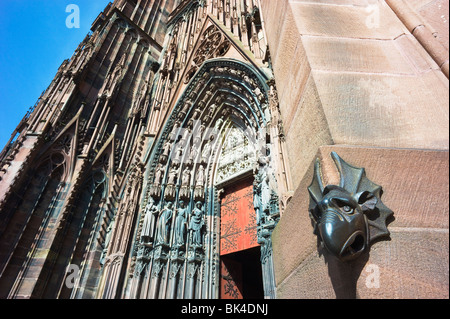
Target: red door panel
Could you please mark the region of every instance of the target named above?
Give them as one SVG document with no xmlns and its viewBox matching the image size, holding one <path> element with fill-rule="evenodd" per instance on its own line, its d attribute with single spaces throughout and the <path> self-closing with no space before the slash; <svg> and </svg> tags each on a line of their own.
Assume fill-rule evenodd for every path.
<svg viewBox="0 0 450 319">
<path fill-rule="evenodd" d="M 226 189 L 221 202 L 221 227 L 220 254 L 221 256 L 248 249 L 258 246 L 257 239 L 257 232 L 256 217 L 253 204 L 253 179 L 247 179 L 232 187 Z"/>
</svg>

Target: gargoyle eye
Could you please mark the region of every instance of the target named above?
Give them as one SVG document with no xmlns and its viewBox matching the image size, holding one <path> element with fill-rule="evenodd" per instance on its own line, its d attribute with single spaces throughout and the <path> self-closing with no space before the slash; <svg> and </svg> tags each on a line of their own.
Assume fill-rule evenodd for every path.
<svg viewBox="0 0 450 319">
<path fill-rule="evenodd" d="M 349 213 L 353 210 L 352 207 L 351 207 L 347 205 L 343 206 L 343 208 L 344 212 Z"/>
<path fill-rule="evenodd" d="M 334 201 L 337 206 L 344 212 L 348 214 L 352 213 L 354 209 L 347 201 L 343 201 L 338 199 L 335 199 Z"/>
</svg>

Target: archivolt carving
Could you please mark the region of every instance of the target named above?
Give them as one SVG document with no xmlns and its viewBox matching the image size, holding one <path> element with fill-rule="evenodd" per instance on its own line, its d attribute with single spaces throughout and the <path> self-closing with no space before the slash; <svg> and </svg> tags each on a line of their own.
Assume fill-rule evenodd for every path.
<svg viewBox="0 0 450 319">
<path fill-rule="evenodd" d="M 214 265 L 217 264 L 219 239 L 216 233 L 218 228 L 217 221 L 221 211 L 217 209 L 219 199 L 215 194 L 217 186 L 226 180 L 246 171 L 257 174 L 265 174 L 261 181 L 257 204 L 261 216 L 255 217 L 258 222 L 259 243 L 266 246 L 263 261 L 267 260 L 271 247 L 266 236 L 273 229 L 277 217 L 276 190 L 267 188 L 276 185 L 275 175 L 262 159 L 270 154 L 270 147 L 267 143 L 267 139 L 265 111 L 268 99 L 265 76 L 246 64 L 234 60 L 214 59 L 203 64 L 173 110 L 151 156 L 146 198 L 143 204 L 144 210 L 140 216 L 140 223 L 147 225 L 137 237 L 134 252 L 137 257 L 137 263 L 149 263 L 149 271 L 156 280 L 163 280 L 161 268 L 170 270 L 168 287 L 176 287 L 171 281 L 184 274 L 188 297 L 198 296 L 216 284 Z M 207 276 L 204 280 L 197 282 L 199 274 Z M 185 265 L 185 272 L 179 271 L 181 263 Z M 130 276 L 136 272 L 132 268 Z"/>
<path fill-rule="evenodd" d="M 226 134 L 224 143 L 222 148 L 217 171 L 216 182 L 218 185 L 224 181 L 249 170 L 253 170 L 256 159 L 256 150 L 254 145 L 250 139 L 246 136 L 244 131 L 232 125 L 225 133 Z"/>
</svg>

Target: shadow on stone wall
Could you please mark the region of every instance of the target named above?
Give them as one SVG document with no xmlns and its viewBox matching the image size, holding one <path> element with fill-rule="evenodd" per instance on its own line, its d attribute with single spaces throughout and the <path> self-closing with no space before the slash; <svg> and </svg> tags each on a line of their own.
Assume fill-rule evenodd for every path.
<svg viewBox="0 0 450 319">
<path fill-rule="evenodd" d="M 357 290 L 357 283 L 363 269 L 369 259 L 369 254 L 367 251 L 356 260 L 349 262 L 343 262 L 323 249 L 323 253 L 325 261 L 328 267 L 328 273 L 337 299 L 358 299 Z"/>
<path fill-rule="evenodd" d="M 390 241 L 390 238 L 379 239 L 373 242 L 367 250 L 357 259 L 349 262 L 342 262 L 336 257 L 330 254 L 322 245 L 318 244 L 318 250 L 320 255 L 323 255 L 325 262 L 328 267 L 328 273 L 337 299 L 358 299 L 357 284 L 363 270 L 369 260 L 370 254 L 370 247 L 379 241 L 384 240 Z M 389 218 L 388 224 L 396 218 Z"/>
</svg>

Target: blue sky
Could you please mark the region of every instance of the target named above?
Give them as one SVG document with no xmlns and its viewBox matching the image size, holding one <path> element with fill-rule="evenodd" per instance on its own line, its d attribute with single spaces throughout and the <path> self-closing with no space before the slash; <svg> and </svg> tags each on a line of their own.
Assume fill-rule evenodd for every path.
<svg viewBox="0 0 450 319">
<path fill-rule="evenodd" d="M 0 152 L 9 139 L 12 133 L 29 108 L 34 105 L 42 92 L 48 87 L 64 59 L 70 58 L 77 47 L 89 31 L 91 25 L 94 20 L 110 1 L 106 0 L 0 0 L 0 124 Z M 72 13 L 66 13 L 66 7 L 70 4 L 76 4 L 80 10 L 80 28 L 74 28 L 70 29 L 66 27 L 66 19 Z"/>
</svg>

